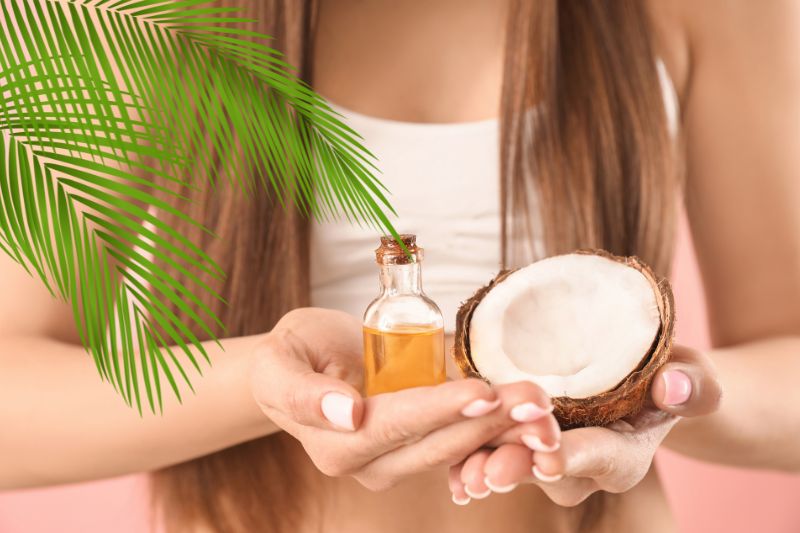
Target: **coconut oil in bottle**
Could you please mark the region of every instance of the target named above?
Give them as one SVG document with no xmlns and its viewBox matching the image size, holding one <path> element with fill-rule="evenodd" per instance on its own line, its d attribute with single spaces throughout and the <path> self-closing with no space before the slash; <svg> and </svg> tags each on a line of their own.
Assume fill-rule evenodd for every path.
<svg viewBox="0 0 800 533">
<path fill-rule="evenodd" d="M 410 253 L 407 255 L 392 237 L 382 237 L 380 246 L 376 251 L 376 259 L 380 272 L 380 294 L 365 311 L 363 330 L 365 361 L 365 389 L 368 396 L 418 386 L 435 385 L 446 380 L 443 321 L 442 314 L 434 302 L 423 293 L 421 279 L 421 264 L 424 250 L 417 247 L 415 235 L 402 235 L 401 239 Z"/>
</svg>

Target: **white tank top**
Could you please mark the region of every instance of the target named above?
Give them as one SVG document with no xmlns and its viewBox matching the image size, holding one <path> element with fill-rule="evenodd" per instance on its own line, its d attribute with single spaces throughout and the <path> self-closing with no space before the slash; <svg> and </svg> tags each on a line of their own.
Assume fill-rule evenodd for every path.
<svg viewBox="0 0 800 533">
<path fill-rule="evenodd" d="M 378 158 L 379 178 L 391 193 L 388 199 L 399 215 L 393 222 L 399 232 L 417 234 L 419 244 L 425 251 L 422 266 L 423 290 L 441 307 L 447 332 L 453 332 L 456 312 L 460 303 L 495 276 L 500 266 L 499 127 L 496 119 L 454 124 L 401 122 L 365 116 L 338 106 L 333 107 L 344 116 L 347 123 L 363 136 L 365 145 Z M 356 226 L 344 220 L 313 224 L 311 232 L 311 305 L 342 310 L 361 318 L 365 309 L 379 292 L 378 268 L 374 260 L 374 249 L 378 247 L 380 234 L 374 229 Z"/>
<path fill-rule="evenodd" d="M 495 119 L 453 124 L 403 122 L 371 117 L 334 105 L 334 109 L 343 115 L 346 122 L 364 137 L 363 143 L 378 158 L 379 178 L 392 194 L 388 198 L 400 217 L 392 220 L 399 232 L 418 234 L 418 244 L 426 250 L 422 268 L 423 289 L 439 306 L 443 313 L 446 333 L 454 331 L 456 311 L 461 303 L 493 278 L 500 268 L 499 122 Z M 352 225 L 345 219 L 338 221 L 311 224 L 311 305 L 342 310 L 360 318 L 368 305 L 379 293 L 378 268 L 374 261 L 374 249 L 379 245 L 379 233 L 372 229 Z M 671 133 L 677 130 L 677 98 L 663 62 L 658 59 L 657 66 Z M 541 258 L 544 252 L 540 230 L 531 243 L 525 243 L 530 260 Z"/>
</svg>

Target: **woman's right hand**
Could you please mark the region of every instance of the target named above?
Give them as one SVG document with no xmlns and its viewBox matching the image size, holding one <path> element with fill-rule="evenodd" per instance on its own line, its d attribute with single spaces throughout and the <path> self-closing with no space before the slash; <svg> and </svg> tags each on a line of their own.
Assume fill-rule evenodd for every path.
<svg viewBox="0 0 800 533">
<path fill-rule="evenodd" d="M 252 384 L 254 397 L 266 415 L 277 425 L 299 440 L 318 469 L 329 476 L 351 476 L 373 491 L 390 488 L 407 476 L 435 468 L 457 464 L 488 442 L 520 423 L 525 423 L 527 433 L 536 435 L 545 443 L 557 443 L 561 434 L 551 412 L 551 401 L 542 390 L 530 383 L 516 383 L 493 388 L 477 379 L 451 381 L 437 386 L 413 388 L 363 399 L 359 391 L 363 377 L 361 324 L 353 316 L 337 311 L 309 308 L 296 310 L 286 314 L 258 346 Z"/>
</svg>

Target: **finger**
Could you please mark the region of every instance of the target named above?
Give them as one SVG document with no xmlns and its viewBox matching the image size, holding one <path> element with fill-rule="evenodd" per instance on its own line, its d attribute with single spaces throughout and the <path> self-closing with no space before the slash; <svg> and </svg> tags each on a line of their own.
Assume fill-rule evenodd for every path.
<svg viewBox="0 0 800 533">
<path fill-rule="evenodd" d="M 504 493 L 511 492 L 518 484 L 527 480 L 532 476 L 533 454 L 528 447 L 517 444 L 506 444 L 493 451 L 485 462 L 483 470 L 485 483 L 494 493 Z"/>
<path fill-rule="evenodd" d="M 338 475 L 354 475 L 376 489 L 388 487 L 408 473 L 400 469 L 388 476 L 381 471 L 372 471 L 367 467 L 378 458 L 395 449 L 402 449 L 420 440 L 432 430 L 462 421 L 484 417 L 500 406 L 500 402 L 495 393 L 485 382 L 475 379 L 467 379 L 426 387 L 420 387 L 379 395 L 366 399 L 364 416 L 360 430 L 346 434 L 329 432 L 317 435 L 303 435 L 302 431 L 293 433 L 305 446 L 314 448 L 315 463 L 323 472 L 334 472 Z M 478 443 L 470 451 L 480 448 Z"/>
<path fill-rule="evenodd" d="M 533 456 L 532 475 L 539 481 L 547 483 L 552 483 L 560 481 L 566 477 L 568 471 L 567 454 L 568 450 L 565 449 L 563 439 L 562 444 L 558 450 L 551 452 L 534 452 Z"/>
<path fill-rule="evenodd" d="M 305 358 L 302 348 L 276 336 L 269 335 L 256 349 L 252 383 L 254 398 L 268 416 L 282 419 L 298 425 L 352 432 L 360 425 L 364 409 L 364 402 L 359 392 L 351 385 L 335 377 L 316 372 L 311 361 Z"/>
<path fill-rule="evenodd" d="M 459 464 L 451 466 L 449 470 L 448 480 L 449 488 L 452 494 L 452 498 L 453 503 L 463 506 L 470 503 L 471 499 L 467 493 L 466 493 L 464 484 L 461 480 L 461 470 L 464 463 L 459 463 Z"/>
<path fill-rule="evenodd" d="M 396 449 L 379 457 L 365 467 L 378 475 L 399 477 L 461 462 L 487 442 L 517 424 L 519 419 L 529 419 L 534 416 L 543 417 L 551 412 L 550 400 L 539 387 L 528 381 L 493 387 L 501 403 L 500 407 L 481 417 L 441 426 L 417 442 Z"/>
<path fill-rule="evenodd" d="M 472 499 L 482 499 L 487 497 L 491 494 L 491 490 L 484 482 L 485 477 L 483 473 L 484 464 L 492 452 L 487 449 L 481 449 L 469 456 L 464 462 L 461 471 L 461 480 L 465 487 L 465 491 Z"/>
<path fill-rule="evenodd" d="M 557 450 L 560 445 L 561 435 L 561 431 L 557 421 L 551 413 L 535 421 L 522 424 L 517 424 L 494 439 L 487 443 L 487 447 L 499 447 L 504 444 L 523 444 L 532 451 L 538 451 L 551 452 Z"/>
<path fill-rule="evenodd" d="M 492 488 L 494 492 L 508 492 L 514 488 L 520 483 L 533 483 L 541 487 L 550 499 L 559 505 L 571 507 L 577 505 L 599 488 L 594 480 L 587 478 L 560 477 L 554 478 L 543 476 L 539 471 L 534 469 L 533 461 L 539 453 L 533 453 L 525 447 L 512 444 L 502 446 L 493 452 L 485 464 L 486 484 Z"/>
<path fill-rule="evenodd" d="M 501 405 L 494 390 L 481 380 L 475 379 L 465 379 L 427 387 L 419 387 L 378 395 L 367 399 L 365 415 L 359 436 L 360 442 L 358 448 L 366 455 L 374 457 L 405 445 L 419 441 L 431 432 L 443 427 L 466 420 L 479 419 L 488 416 Z"/>
<path fill-rule="evenodd" d="M 717 410 L 721 399 L 722 389 L 717 379 L 713 364 L 709 357 L 701 352 L 683 347 L 677 347 L 673 353 L 673 360 L 662 367 L 657 374 L 651 388 L 651 395 L 653 403 L 660 409 L 666 412 L 684 417 L 705 415 Z"/>
</svg>

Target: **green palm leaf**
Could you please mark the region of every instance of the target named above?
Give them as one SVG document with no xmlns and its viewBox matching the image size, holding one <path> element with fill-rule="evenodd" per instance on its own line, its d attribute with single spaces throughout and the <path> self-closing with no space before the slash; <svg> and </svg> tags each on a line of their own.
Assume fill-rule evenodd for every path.
<svg viewBox="0 0 800 533">
<path fill-rule="evenodd" d="M 140 409 L 145 399 L 151 410 L 161 409 L 163 387 L 168 386 L 180 400 L 181 381 L 192 387 L 186 363 L 200 373 L 206 353 L 193 331 L 198 329 L 213 338 L 213 325 L 220 322 L 199 294 L 193 294 L 157 264 L 168 265 L 219 299 L 197 274 L 225 275 L 203 251 L 162 221 L 161 213 L 187 219 L 160 195 L 175 194 L 153 186 L 152 175 L 187 185 L 185 175 L 208 175 L 212 185 L 227 178 L 249 194 L 263 186 L 283 203 L 293 203 L 307 214 L 326 219 L 344 214 L 350 219 L 397 235 L 385 212 L 394 213 L 375 174 L 372 155 L 361 145 L 359 136 L 345 125 L 324 101 L 294 75 L 278 53 L 266 45 L 265 37 L 230 26 L 243 21 L 230 9 L 209 6 L 208 0 L 0 0 L 0 248 L 44 283 L 53 295 L 71 303 L 79 333 L 102 378 L 110 382 L 128 403 Z M 173 305 L 191 319 L 186 324 L 171 310 Z"/>
</svg>

